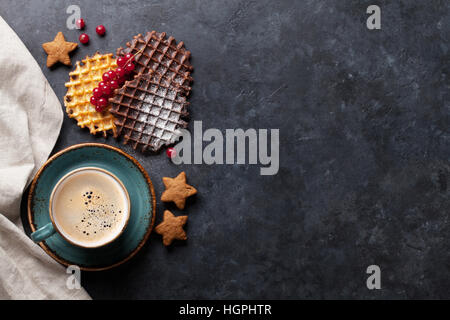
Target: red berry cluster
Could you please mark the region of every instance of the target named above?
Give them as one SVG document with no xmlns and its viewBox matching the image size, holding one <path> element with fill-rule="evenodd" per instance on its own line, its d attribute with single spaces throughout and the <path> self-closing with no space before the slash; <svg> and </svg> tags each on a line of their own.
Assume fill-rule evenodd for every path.
<svg viewBox="0 0 450 320">
<path fill-rule="evenodd" d="M 108 100 L 112 95 L 115 89 L 123 85 L 125 81 L 127 76 L 133 71 L 135 67 L 134 63 L 134 56 L 130 54 L 118 58 L 117 61 L 118 68 L 105 72 L 102 76 L 103 81 L 100 82 L 97 87 L 93 89 L 93 94 L 90 100 L 91 104 L 94 105 L 97 112 L 102 112 L 108 104 Z"/>
<path fill-rule="evenodd" d="M 87 44 L 88 43 L 90 39 L 88 35 L 86 33 L 82 33 L 79 37 L 79 41 L 83 44 Z M 96 28 L 96 33 L 100 36 L 104 36 L 106 31 L 105 27 L 102 25 L 98 25 Z M 76 21 L 76 27 L 81 30 L 84 29 L 86 24 L 85 23 L 84 19 L 81 18 Z"/>
</svg>

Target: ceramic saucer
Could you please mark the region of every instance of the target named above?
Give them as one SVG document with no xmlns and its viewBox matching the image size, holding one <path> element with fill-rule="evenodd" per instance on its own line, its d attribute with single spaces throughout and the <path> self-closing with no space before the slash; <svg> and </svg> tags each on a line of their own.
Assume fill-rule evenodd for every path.
<svg viewBox="0 0 450 320">
<path fill-rule="evenodd" d="M 83 167 L 96 167 L 104 169 L 116 175 L 125 186 L 129 194 L 131 203 L 131 213 L 129 221 L 125 230 L 115 241 L 103 247 L 92 249 L 88 249 L 75 246 L 66 241 L 57 233 L 39 244 L 52 258 L 64 265 L 78 265 L 82 270 L 91 271 L 98 271 L 108 269 L 120 265 L 134 256 L 142 247 L 150 235 L 155 219 L 156 199 L 152 183 L 146 171 L 134 158 L 117 148 L 108 145 L 95 143 L 85 143 L 72 146 L 59 152 L 51 157 L 37 173 L 31 185 L 28 198 L 28 219 L 33 232 L 51 221 L 48 212 L 50 195 L 57 182 L 67 173 L 75 169 Z"/>
</svg>

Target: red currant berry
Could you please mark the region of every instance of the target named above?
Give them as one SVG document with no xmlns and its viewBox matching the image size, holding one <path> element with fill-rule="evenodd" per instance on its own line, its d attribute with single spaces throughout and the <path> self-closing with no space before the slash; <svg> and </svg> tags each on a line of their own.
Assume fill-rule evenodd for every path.
<svg viewBox="0 0 450 320">
<path fill-rule="evenodd" d="M 112 90 L 110 86 L 108 85 L 104 85 L 100 87 L 101 90 L 104 96 L 109 96 L 112 92 Z"/>
<path fill-rule="evenodd" d="M 123 69 L 125 68 L 119 67 L 115 70 L 117 77 L 118 78 L 120 78 L 125 76 L 126 74 L 125 70 Z"/>
<path fill-rule="evenodd" d="M 111 81 L 110 76 L 108 72 L 104 72 L 106 73 L 103 73 L 102 78 L 104 82 L 108 82 L 110 79 Z"/>
<path fill-rule="evenodd" d="M 89 41 L 89 37 L 86 33 L 82 33 L 79 37 L 79 41 L 83 44 L 87 44 Z"/>
<path fill-rule="evenodd" d="M 118 67 L 124 67 L 127 61 L 125 58 L 126 57 L 118 57 L 117 59 L 117 63 Z"/>
<path fill-rule="evenodd" d="M 93 97 L 95 97 L 97 99 L 101 98 L 103 94 L 99 88 L 97 87 L 93 89 Z"/>
<path fill-rule="evenodd" d="M 111 80 L 110 82 L 109 80 L 109 85 L 112 90 L 113 90 L 119 87 L 119 84 L 117 80 Z"/>
<path fill-rule="evenodd" d="M 97 100 L 97 105 L 101 107 L 106 107 L 108 104 L 108 100 L 105 98 L 103 97 Z"/>
<path fill-rule="evenodd" d="M 97 98 L 95 96 L 91 96 L 90 101 L 91 104 L 95 106 L 97 106 L 98 102 Z"/>
<path fill-rule="evenodd" d="M 125 70 L 127 74 L 131 73 L 135 68 L 135 65 L 133 63 L 129 63 L 125 66 Z"/>
<path fill-rule="evenodd" d="M 98 35 L 103 36 L 105 34 L 106 30 L 104 26 L 103 25 L 99 25 L 96 27 L 96 31 Z"/>
<path fill-rule="evenodd" d="M 125 58 L 127 62 L 133 62 L 134 60 L 134 56 L 131 54 L 129 53 L 125 55 Z"/>
<path fill-rule="evenodd" d="M 79 29 L 84 29 L 85 25 L 85 23 L 84 19 L 81 18 L 77 20 L 76 23 L 76 27 Z"/>
<path fill-rule="evenodd" d="M 166 154 L 171 160 L 174 156 L 175 158 L 176 152 L 175 148 L 171 147 L 169 147 L 168 149 L 167 147 Z"/>
<path fill-rule="evenodd" d="M 115 71 L 114 70 L 110 70 L 107 72 L 109 76 L 109 81 L 114 80 L 117 78 L 117 75 Z"/>
<path fill-rule="evenodd" d="M 107 85 L 107 81 L 101 81 L 100 83 L 99 81 L 98 87 L 100 88 L 105 85 Z"/>
<path fill-rule="evenodd" d="M 96 107 L 95 105 L 95 110 L 98 112 L 103 112 L 104 108 L 104 107 L 97 105 Z"/>
<path fill-rule="evenodd" d="M 120 77 L 116 80 L 120 87 L 126 80 L 125 76 L 121 77 Z"/>
</svg>

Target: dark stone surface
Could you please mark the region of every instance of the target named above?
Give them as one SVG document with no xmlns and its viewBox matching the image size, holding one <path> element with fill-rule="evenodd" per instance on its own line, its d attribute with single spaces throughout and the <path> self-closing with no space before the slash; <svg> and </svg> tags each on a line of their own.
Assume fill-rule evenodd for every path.
<svg viewBox="0 0 450 320">
<path fill-rule="evenodd" d="M 191 120 L 203 120 L 203 128 L 280 128 L 280 170 L 276 176 L 259 176 L 259 165 L 173 165 L 164 154 L 144 156 L 110 138 L 94 137 L 66 117 L 55 151 L 80 142 L 104 142 L 121 148 L 136 157 L 149 172 L 159 196 L 163 189 L 161 178 L 186 170 L 190 183 L 198 188 L 200 194 L 182 211 L 188 215 L 188 241 L 168 249 L 162 246 L 160 236 L 153 234 L 145 247 L 132 261 L 114 270 L 97 273 L 83 273 L 82 284 L 94 298 L 450 298 L 450 209 L 449 65 L 450 5 L 445 1 L 376 1 L 382 7 L 382 30 L 370 31 L 366 28 L 366 9 L 373 1 L 78 1 L 91 38 L 90 46 L 81 45 L 73 57 L 73 62 L 96 51 L 113 52 L 136 34 L 151 30 L 165 31 L 183 41 L 192 53 L 195 83 L 190 101 Z M 49 71 L 45 66 L 46 56 L 40 44 L 52 40 L 57 31 L 63 31 L 69 41 L 76 41 L 80 31 L 65 29 L 66 7 L 74 1 L 9 1 L 1 0 L 0 13 L 18 34 L 36 59 L 62 102 L 69 69 L 63 66 Z M 382 290 L 369 291 L 366 287 L 366 267 L 372 264 L 380 265 L 382 272 Z M 101 23 L 107 27 L 107 36 L 101 39 L 95 35 L 94 27 Z M 161 218 L 166 205 L 158 201 L 157 223 Z"/>
</svg>

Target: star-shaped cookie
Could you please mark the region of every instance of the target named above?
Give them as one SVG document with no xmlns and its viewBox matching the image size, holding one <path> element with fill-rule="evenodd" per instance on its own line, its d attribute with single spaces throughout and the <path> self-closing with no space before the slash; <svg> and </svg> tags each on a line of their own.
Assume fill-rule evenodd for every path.
<svg viewBox="0 0 450 320">
<path fill-rule="evenodd" d="M 166 210 L 164 213 L 163 223 L 162 221 L 155 229 L 156 233 L 162 235 L 163 239 L 163 244 L 168 247 L 175 239 L 180 240 L 186 240 L 187 238 L 186 234 L 182 227 L 184 226 L 187 221 L 188 216 L 181 216 L 175 217 L 170 211 Z"/>
<path fill-rule="evenodd" d="M 185 206 L 186 198 L 187 198 L 197 193 L 196 189 L 186 183 L 186 177 L 185 172 L 181 172 L 176 178 L 163 177 L 163 182 L 166 188 L 161 197 L 162 202 L 168 202 L 173 201 L 179 209 L 183 210 Z"/>
<path fill-rule="evenodd" d="M 58 33 L 52 42 L 48 42 L 43 44 L 42 46 L 45 51 L 48 55 L 47 60 L 47 67 L 50 67 L 59 62 L 69 66 L 71 65 L 71 61 L 69 55 L 69 53 L 75 49 L 79 44 L 71 42 L 66 42 L 64 36 L 62 32 L 58 32 Z"/>
</svg>

